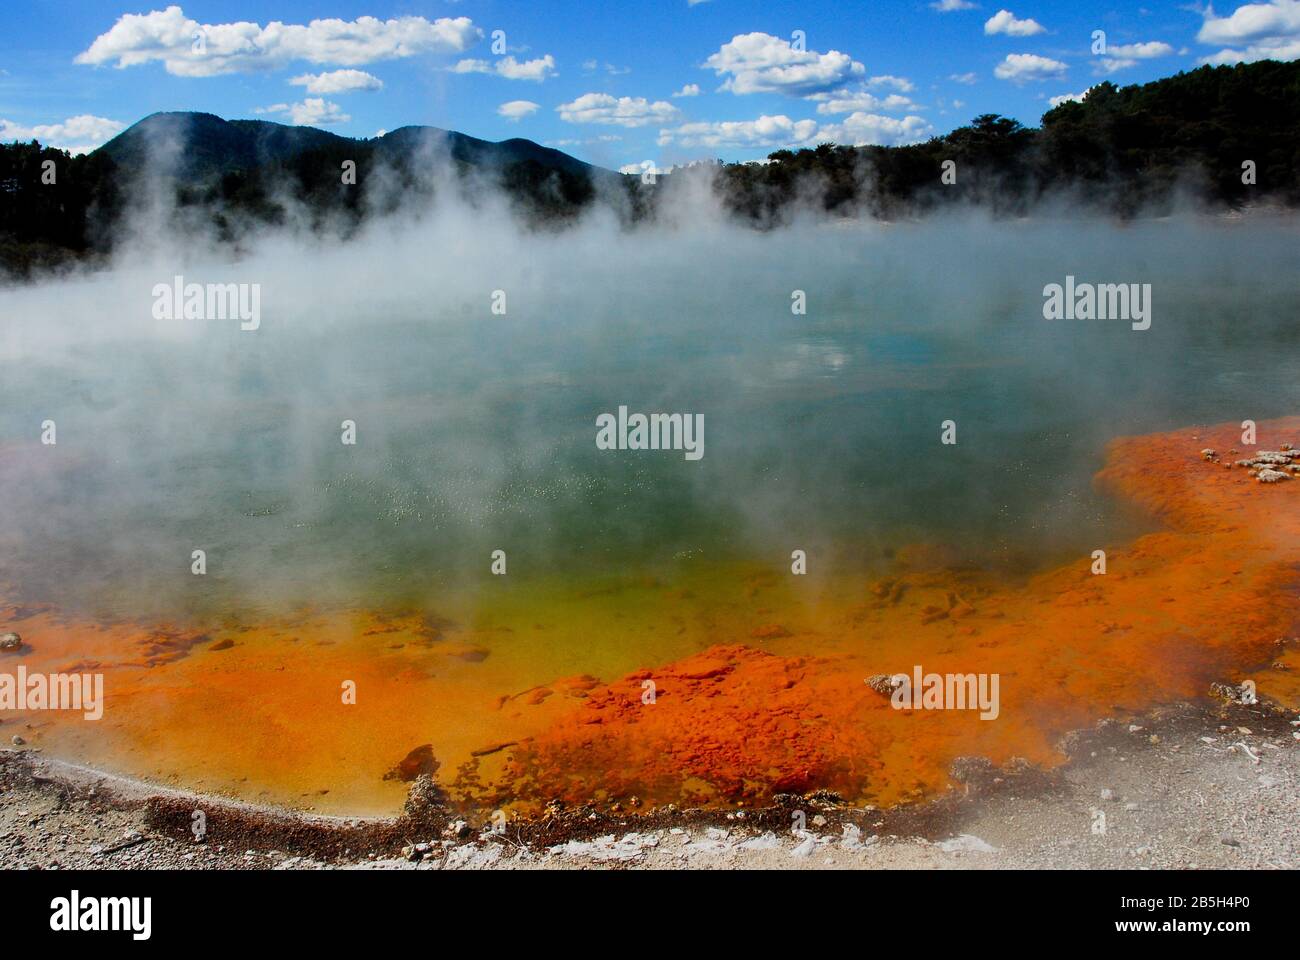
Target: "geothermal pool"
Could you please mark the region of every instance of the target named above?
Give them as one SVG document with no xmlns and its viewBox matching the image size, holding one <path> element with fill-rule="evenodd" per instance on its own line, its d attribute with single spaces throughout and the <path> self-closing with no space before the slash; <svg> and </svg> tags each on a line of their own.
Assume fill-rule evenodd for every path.
<svg viewBox="0 0 1300 960">
<path fill-rule="evenodd" d="M 889 805 L 938 793 L 956 756 L 1055 763 L 1054 741 L 1073 724 L 1202 692 L 1209 679 L 1250 676 L 1280 656 L 1261 644 L 1294 629 L 1296 596 L 1279 530 L 1296 515 L 1292 492 L 1204 471 L 1200 448 L 1241 446 L 1223 424 L 1258 421 L 1261 446 L 1300 439 L 1288 417 L 1300 410 L 1300 329 L 1295 325 L 1300 248 L 1292 226 L 1171 221 L 1129 226 L 1035 223 L 814 227 L 759 234 L 713 226 L 626 234 L 595 225 L 547 238 L 453 220 L 389 226 L 348 245 L 310 248 L 272 237 L 234 263 L 197 251 L 146 250 L 109 271 L 0 293 L 0 628 L 24 637 L 0 668 L 103 673 L 103 719 L 52 711 L 4 712 L 0 731 L 58 756 L 166 784 L 292 807 L 346 813 L 396 812 L 414 775 L 425 771 L 467 809 L 535 809 L 556 796 L 575 802 L 750 804 L 787 790 L 833 789 L 852 799 Z M 862 680 L 915 666 L 1001 673 L 1000 717 L 895 711 Z M 1119 320 L 1044 320 L 1043 287 L 1067 278 L 1152 284 L 1150 329 Z M 262 318 L 254 331 L 231 319 L 158 319 L 150 291 L 179 273 L 198 283 L 258 283 Z M 598 417 L 620 408 L 702 416 L 704 453 L 598 448 Z M 1108 551 L 1106 577 L 1089 572 L 1093 550 Z M 807 574 L 791 573 L 793 551 L 805 553 Z"/>
</svg>

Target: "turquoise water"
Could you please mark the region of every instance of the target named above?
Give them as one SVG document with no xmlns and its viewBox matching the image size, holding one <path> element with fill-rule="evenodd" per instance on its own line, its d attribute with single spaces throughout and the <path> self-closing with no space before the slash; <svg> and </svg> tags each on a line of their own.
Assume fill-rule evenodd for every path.
<svg viewBox="0 0 1300 960">
<path fill-rule="evenodd" d="M 1259 420 L 1300 410 L 1300 245 L 1289 223 L 1235 225 L 1166 222 L 1123 228 L 1069 224 L 962 224 L 732 233 L 524 238 L 499 258 L 489 245 L 457 252 L 372 241 L 362 257 L 279 248 L 230 268 L 188 267 L 191 278 L 248 277 L 263 285 L 264 321 L 253 334 L 230 322 L 192 321 L 164 331 L 147 322 L 147 289 L 174 266 L 132 267 L 80 281 L 2 293 L 0 574 L 26 602 L 55 602 L 109 616 L 197 614 L 318 602 L 414 604 L 485 580 L 492 549 L 506 550 L 512 576 L 582 578 L 741 558 L 784 568 L 794 547 L 811 551 L 814 570 L 871 568 L 916 541 L 947 544 L 972 563 L 1027 569 L 1134 528 L 1089 484 L 1110 437 L 1204 422 Z M 1097 282 L 1152 283 L 1152 329 L 1136 333 L 1123 321 L 1044 321 L 1042 287 L 1069 274 Z M 634 411 L 704 414 L 705 456 L 695 463 L 676 452 L 598 451 L 595 417 L 623 405 Z M 189 571 L 192 549 L 207 551 L 209 575 L 199 589 Z M 489 313 L 487 292 L 500 286 L 511 294 L 506 316 Z M 40 446 L 40 423 L 56 420 L 58 445 Z M 340 443 L 342 420 L 357 422 L 358 444 Z M 791 290 L 807 293 L 808 314 L 791 314 Z M 957 444 L 940 444 L 941 422 L 957 422 Z"/>
</svg>

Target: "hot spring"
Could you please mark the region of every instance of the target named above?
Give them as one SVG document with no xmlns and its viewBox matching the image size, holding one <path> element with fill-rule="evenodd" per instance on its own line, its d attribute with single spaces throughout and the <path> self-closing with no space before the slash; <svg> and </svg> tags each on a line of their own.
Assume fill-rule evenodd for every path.
<svg viewBox="0 0 1300 960">
<path fill-rule="evenodd" d="M 1205 424 L 1268 420 L 1300 411 L 1300 332 L 1295 323 L 1300 256 L 1294 225 L 1181 219 L 1133 224 L 953 221 L 796 227 L 760 234 L 709 222 L 627 232 L 596 221 L 559 233 L 528 234 L 487 213 L 445 211 L 429 218 L 381 222 L 346 244 L 268 234 L 233 258 L 146 241 L 110 269 L 1 292 L 0 628 L 23 635 L 27 669 L 103 672 L 104 718 L 34 712 L 3 723 L 53 755 L 167 784 L 289 806 L 350 813 L 395 812 L 413 775 L 426 772 L 465 807 L 537 806 L 549 799 L 694 803 L 755 802 L 777 790 L 829 788 L 882 804 L 933 794 L 954 754 L 1047 761 L 1061 724 L 1187 692 L 1211 670 L 1255 666 L 1242 651 L 1210 657 L 1191 623 L 1136 624 L 1113 662 L 1080 653 L 1099 631 L 1079 619 L 1047 626 L 1031 611 L 1056 604 L 1053 570 L 1087 574 L 1090 554 L 1162 537 L 1160 519 L 1092 483 L 1114 438 Z M 871 700 L 864 676 L 948 660 L 974 671 L 997 659 L 1002 635 L 1052 648 L 1050 669 L 1021 651 L 1003 669 L 1003 719 L 897 717 Z M 1150 328 L 1114 319 L 1043 319 L 1044 288 L 1069 276 L 1096 283 L 1150 283 Z M 620 409 L 700 417 L 704 451 L 601 449 L 597 418 Z M 155 317 L 153 288 L 179 274 L 196 283 L 257 285 L 261 319 Z M 1067 679 L 1087 662 L 1100 680 L 1055 702 L 1024 692 L 1052 669 Z M 1114 676 L 1140 670 L 1141 660 L 1168 683 L 1130 690 Z"/>
</svg>

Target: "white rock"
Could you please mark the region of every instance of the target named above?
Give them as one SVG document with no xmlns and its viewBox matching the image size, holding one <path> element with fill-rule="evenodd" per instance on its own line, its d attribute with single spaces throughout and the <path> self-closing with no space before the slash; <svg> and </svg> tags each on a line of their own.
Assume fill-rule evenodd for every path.
<svg viewBox="0 0 1300 960">
<path fill-rule="evenodd" d="M 862 837 L 862 831 L 857 825 L 846 823 L 842 828 L 841 847 L 846 850 L 857 850 L 863 848 Z"/>
<path fill-rule="evenodd" d="M 780 841 L 774 832 L 768 831 L 760 836 L 752 838 L 743 842 L 738 845 L 740 849 L 752 851 L 774 849 L 780 847 Z"/>
<path fill-rule="evenodd" d="M 813 836 L 809 835 L 805 840 L 791 851 L 791 856 L 801 858 L 809 856 L 813 853 L 816 848 L 816 840 Z"/>
<path fill-rule="evenodd" d="M 963 834 L 954 838 L 942 841 L 936 844 L 943 852 L 948 853 L 968 852 L 991 853 L 997 852 L 995 848 L 981 839 L 972 835 Z"/>
</svg>

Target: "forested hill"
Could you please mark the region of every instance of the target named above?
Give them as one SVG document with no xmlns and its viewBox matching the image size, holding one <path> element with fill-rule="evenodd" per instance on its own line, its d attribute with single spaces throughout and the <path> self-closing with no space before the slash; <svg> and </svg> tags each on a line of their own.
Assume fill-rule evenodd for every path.
<svg viewBox="0 0 1300 960">
<path fill-rule="evenodd" d="M 1300 205 L 1300 63 L 1263 62 L 1198 69 L 1149 83 L 1119 88 L 1108 81 L 1092 88 L 1082 102 L 1066 102 L 1047 112 L 1036 130 L 995 114 L 978 117 L 972 124 L 922 144 L 900 147 L 849 147 L 820 145 L 814 149 L 773 152 L 767 165 L 728 165 L 723 170 L 721 189 L 735 212 L 762 222 L 789 214 L 797 198 L 806 201 L 812 183 L 826 210 L 890 217 L 921 215 L 938 207 L 975 202 L 1001 215 L 1024 215 L 1048 200 L 1068 201 L 1073 209 L 1128 215 L 1164 212 L 1184 198 L 1222 208 L 1260 202 Z M 954 184 L 940 182 L 943 162 L 954 161 Z M 1253 162 L 1254 184 L 1243 183 L 1246 161 Z"/>
<path fill-rule="evenodd" d="M 212 114 L 175 112 L 151 114 L 95 151 L 125 168 L 138 168 L 152 161 L 191 186 L 199 187 L 229 174 L 250 175 L 259 168 L 294 165 L 304 170 L 325 165 L 334 155 L 345 156 L 361 165 L 379 158 L 439 152 L 458 162 L 501 168 L 532 161 L 544 168 L 589 177 L 596 168 L 566 154 L 523 139 L 492 142 L 433 127 L 407 126 L 372 139 L 345 138 L 321 129 L 256 120 L 225 120 Z"/>
<path fill-rule="evenodd" d="M 299 206 L 317 228 L 346 233 L 367 217 L 414 205 L 438 186 L 430 170 L 451 171 L 464 191 L 501 190 L 527 225 L 563 225 L 594 203 L 610 203 L 627 225 L 656 218 L 687 178 L 709 176 L 723 206 L 742 221 L 768 228 L 800 214 L 909 218 L 967 204 L 999 216 L 1018 216 L 1049 208 L 1058 215 L 1155 216 L 1187 202 L 1219 210 L 1251 204 L 1300 205 L 1300 63 L 1265 62 L 1201 68 L 1149 83 L 1120 88 L 1108 82 L 1093 87 L 1082 102 L 1066 102 L 1046 112 L 1038 129 L 992 113 L 923 144 L 896 147 L 819 145 L 809 149 L 775 151 L 764 163 L 714 164 L 658 176 L 653 184 L 604 170 L 528 140 L 486 141 L 451 131 L 409 126 L 370 140 L 353 140 L 312 128 L 191 113 L 152 114 L 89 155 L 73 157 L 34 142 L 0 145 L 0 271 L 22 277 L 34 270 L 107 254 L 135 190 L 170 190 L 186 223 L 236 243 L 244 230 L 289 220 L 289 206 Z M 344 184 L 339 169 L 349 159 L 358 167 L 356 184 Z M 54 184 L 42 181 L 43 163 L 54 160 Z"/>
<path fill-rule="evenodd" d="M 345 138 L 326 131 L 257 120 L 228 120 L 206 113 L 174 112 L 149 115 L 88 155 L 76 156 L 32 142 L 0 145 L 0 268 L 22 277 L 41 268 L 108 253 L 133 196 L 162 189 L 171 192 L 185 222 L 234 243 L 246 228 L 286 222 L 290 205 L 305 209 L 316 225 L 347 233 L 365 218 L 415 204 L 434 189 L 438 172 L 466 182 L 467 189 L 501 189 L 523 219 L 532 222 L 564 222 L 593 201 L 599 189 L 623 192 L 623 176 L 522 138 L 491 142 L 439 128 L 408 126 L 371 139 Z M 353 182 L 344 182 L 343 163 L 356 165 Z M 42 176 L 49 160 L 54 161 L 54 183 Z M 382 168 L 386 176 L 370 178 L 366 174 Z"/>
</svg>

